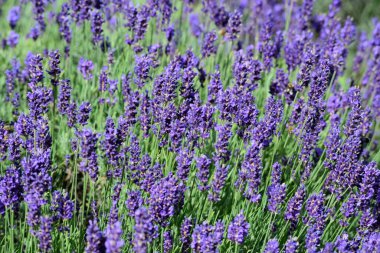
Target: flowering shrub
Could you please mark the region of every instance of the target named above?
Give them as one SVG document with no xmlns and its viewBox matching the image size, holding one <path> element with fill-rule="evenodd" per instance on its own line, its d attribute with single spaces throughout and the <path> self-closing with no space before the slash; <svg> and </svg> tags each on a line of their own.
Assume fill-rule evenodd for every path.
<svg viewBox="0 0 380 253">
<path fill-rule="evenodd" d="M 377 165 L 379 161 L 380 71 L 380 21 L 374 20 L 370 31 L 361 30 L 351 18 L 342 17 L 341 0 L 333 0 L 327 13 L 316 13 L 314 1 L 232 1 L 201 0 L 94 1 L 88 0 L 30 1 L 6 1 L 1 5 L 0 94 L 0 249 L 5 252 L 256 252 L 380 252 L 380 171 Z"/>
</svg>

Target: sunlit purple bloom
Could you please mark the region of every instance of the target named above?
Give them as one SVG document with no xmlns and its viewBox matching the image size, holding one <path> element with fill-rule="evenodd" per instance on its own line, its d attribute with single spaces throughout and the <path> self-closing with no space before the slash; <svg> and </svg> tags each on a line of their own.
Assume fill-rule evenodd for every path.
<svg viewBox="0 0 380 253">
<path fill-rule="evenodd" d="M 86 238 L 87 244 L 85 250 L 86 253 L 100 253 L 105 252 L 105 238 L 102 232 L 99 228 L 96 219 L 94 219 L 89 221 L 89 224 L 86 231 Z"/>
<path fill-rule="evenodd" d="M 279 243 L 277 239 L 272 239 L 268 241 L 265 248 L 264 253 L 278 253 L 280 252 Z"/>
<path fill-rule="evenodd" d="M 224 230 L 224 225 L 222 221 L 218 221 L 215 226 L 209 225 L 206 221 L 199 225 L 195 226 L 192 234 L 192 238 L 191 247 L 193 251 L 198 253 L 205 252 L 218 252 L 218 248 L 223 238 Z"/>
<path fill-rule="evenodd" d="M 170 231 L 165 231 L 163 235 L 164 241 L 163 243 L 164 253 L 168 253 L 171 252 L 173 245 L 173 238 Z"/>
<path fill-rule="evenodd" d="M 21 194 L 22 194 L 21 176 L 20 172 L 16 167 L 12 166 L 8 168 L 7 168 L 4 175 L 0 177 L 0 202 L 6 207 L 14 209 L 17 208 L 22 198 Z"/>
<path fill-rule="evenodd" d="M 137 209 L 134 215 L 135 219 L 134 233 L 132 242 L 133 248 L 133 250 L 137 253 L 143 253 L 147 252 L 148 246 L 148 245 L 157 235 L 157 229 L 158 229 L 156 225 L 154 225 L 152 216 L 149 214 L 148 210 L 144 207 L 139 207 L 141 208 Z"/>
<path fill-rule="evenodd" d="M 232 241 L 239 244 L 243 243 L 245 238 L 248 234 L 250 226 L 250 225 L 246 220 L 242 211 L 234 218 L 234 219 L 230 224 L 228 228 L 228 233 L 227 238 Z"/>
<path fill-rule="evenodd" d="M 58 85 L 59 81 L 59 76 L 61 73 L 62 72 L 59 65 L 60 63 L 60 57 L 61 57 L 58 50 L 54 50 L 54 51 L 49 52 L 49 70 L 47 71 L 48 73 L 51 77 L 51 82 L 54 86 Z"/>
<path fill-rule="evenodd" d="M 198 158 L 197 159 L 197 169 L 198 167 L 197 177 L 200 183 L 199 182 L 198 187 L 201 191 L 205 191 L 209 189 L 208 182 L 208 181 L 210 174 L 210 169 L 211 161 L 207 156 L 203 155 L 202 155 Z"/>
<path fill-rule="evenodd" d="M 103 34 L 103 30 L 102 26 L 104 22 L 104 20 L 101 12 L 96 10 L 91 14 L 91 25 L 92 37 L 92 41 L 95 45 L 101 43 L 104 39 Z"/>
<path fill-rule="evenodd" d="M 88 124 L 88 119 L 89 121 L 90 114 L 92 110 L 91 104 L 88 102 L 84 102 L 79 106 L 77 118 L 77 122 L 83 126 Z"/>
<path fill-rule="evenodd" d="M 52 219 L 49 217 L 41 217 L 41 223 L 40 232 L 39 230 L 37 236 L 39 240 L 39 248 L 41 252 L 48 252 L 51 250 L 52 246 Z"/>
<path fill-rule="evenodd" d="M 296 238 L 292 237 L 293 238 L 289 238 L 286 242 L 285 247 L 285 253 L 294 253 L 298 252 L 297 249 L 298 251 L 299 244 Z"/>
<path fill-rule="evenodd" d="M 124 240 L 123 242 L 122 236 L 123 232 L 121 228 L 121 224 L 118 220 L 117 222 L 109 224 L 108 225 L 105 234 L 106 239 L 105 243 L 106 253 L 118 253 L 122 252 L 122 249 L 124 245 Z"/>
<path fill-rule="evenodd" d="M 205 58 L 210 56 L 217 53 L 217 46 L 215 46 L 215 43 L 217 39 L 217 34 L 214 32 L 209 32 L 205 34 L 204 40 L 202 46 L 202 56 Z"/>
</svg>

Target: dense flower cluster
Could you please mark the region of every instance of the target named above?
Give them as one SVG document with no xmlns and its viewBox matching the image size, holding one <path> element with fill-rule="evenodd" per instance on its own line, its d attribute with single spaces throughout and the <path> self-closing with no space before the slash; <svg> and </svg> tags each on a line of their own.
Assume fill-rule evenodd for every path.
<svg viewBox="0 0 380 253">
<path fill-rule="evenodd" d="M 326 9 L 322 0 L 289 1 L 143 0 L 139 1 L 63 0 L 33 0 L 29 1 L 1 1 L 0 71 L 0 231 L 2 246 L 8 252 L 84 252 L 88 253 L 153 252 L 271 252 L 380 252 L 380 172 L 379 168 L 380 112 L 380 21 L 375 19 L 362 25 L 342 11 L 349 1 L 333 0 Z"/>
</svg>

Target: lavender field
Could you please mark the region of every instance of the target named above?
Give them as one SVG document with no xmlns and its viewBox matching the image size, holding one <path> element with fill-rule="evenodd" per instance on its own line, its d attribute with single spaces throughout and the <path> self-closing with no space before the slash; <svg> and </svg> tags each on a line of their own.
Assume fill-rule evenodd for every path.
<svg viewBox="0 0 380 253">
<path fill-rule="evenodd" d="M 210 0 L 7 0 L 0 3 L 0 252 L 115 253 L 121 252 L 208 253 L 216 252 L 315 253 L 380 252 L 380 123 L 380 19 L 363 18 L 380 4 L 364 6 L 360 18 L 350 18 L 345 10 L 352 1 L 288 0 L 284 1 L 266 0 L 221 1 Z"/>
</svg>

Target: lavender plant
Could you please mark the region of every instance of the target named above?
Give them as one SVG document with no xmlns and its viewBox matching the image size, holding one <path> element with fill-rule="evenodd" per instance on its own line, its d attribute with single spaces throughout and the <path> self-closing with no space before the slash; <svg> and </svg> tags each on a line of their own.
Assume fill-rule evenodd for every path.
<svg viewBox="0 0 380 253">
<path fill-rule="evenodd" d="M 376 18 L 366 28 L 356 20 L 345 16 L 342 10 L 349 1 L 333 0 L 326 12 L 321 12 L 319 0 L 289 1 L 142 0 L 125 1 L 58 0 L 54 1 L 33 0 L 29 1 L 3 1 L 0 7 L 0 129 L 0 252 L 142 252 L 274 252 L 380 252 L 380 169 L 380 126 L 378 122 L 380 103 L 380 23 Z"/>
</svg>

